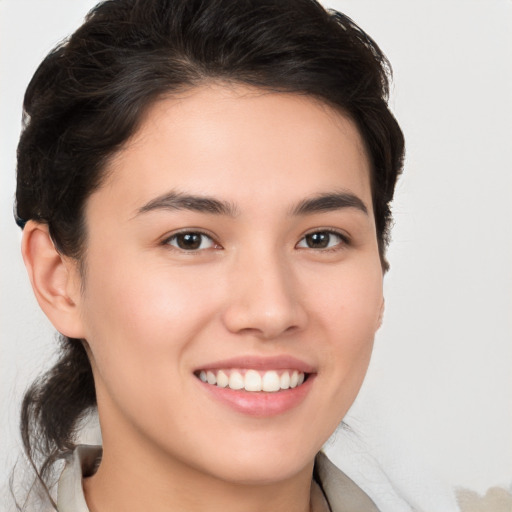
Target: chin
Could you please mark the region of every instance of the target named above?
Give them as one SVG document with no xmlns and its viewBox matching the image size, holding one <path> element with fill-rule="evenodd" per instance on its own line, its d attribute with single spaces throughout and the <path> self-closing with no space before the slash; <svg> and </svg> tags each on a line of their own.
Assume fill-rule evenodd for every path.
<svg viewBox="0 0 512 512">
<path fill-rule="evenodd" d="M 261 445 L 254 445 L 254 449 L 248 449 L 229 452 L 215 464 L 215 472 L 222 480 L 241 485 L 266 485 L 284 481 L 291 478 L 301 472 L 308 470 L 312 471 L 314 461 L 317 451 L 314 450 L 307 454 L 305 449 L 299 448 L 293 451 L 288 450 L 286 454 L 282 450 L 261 450 Z"/>
</svg>

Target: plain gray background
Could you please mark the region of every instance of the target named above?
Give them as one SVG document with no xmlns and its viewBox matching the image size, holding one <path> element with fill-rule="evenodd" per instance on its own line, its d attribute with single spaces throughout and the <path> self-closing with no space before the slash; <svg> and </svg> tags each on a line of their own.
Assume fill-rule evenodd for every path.
<svg viewBox="0 0 512 512">
<path fill-rule="evenodd" d="M 323 3 L 347 13 L 376 40 L 392 62 L 395 77 L 391 105 L 405 133 L 407 145 L 406 169 L 397 189 L 394 211 L 396 221 L 389 256 L 392 267 L 385 279 L 386 311 L 383 327 L 377 336 L 375 352 L 364 387 L 347 420 L 356 434 L 338 433 L 327 451 L 355 480 L 368 489 L 383 510 L 408 511 L 407 500 L 421 510 L 449 512 L 456 509 L 450 489 L 462 485 L 481 492 L 494 485 L 512 485 L 512 2 L 508 0 L 393 0 L 335 0 Z M 19 134 L 23 91 L 36 67 L 51 47 L 77 27 L 94 0 L 0 0 L 0 350 L 0 402 L 2 413 L 0 427 L 0 480 L 4 483 L 18 453 L 17 413 L 23 389 L 52 358 L 54 333 L 33 298 L 18 250 L 21 235 L 12 218 L 16 142 Z"/>
</svg>

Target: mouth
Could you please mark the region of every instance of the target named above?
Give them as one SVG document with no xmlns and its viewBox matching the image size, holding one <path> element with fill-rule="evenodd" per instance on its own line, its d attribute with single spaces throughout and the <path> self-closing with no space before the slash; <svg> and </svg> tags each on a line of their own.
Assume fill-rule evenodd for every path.
<svg viewBox="0 0 512 512">
<path fill-rule="evenodd" d="M 263 418 L 283 414 L 298 408 L 311 392 L 318 373 L 316 368 L 303 360 L 287 355 L 271 357 L 261 357 L 248 355 L 214 362 L 197 368 L 193 373 L 200 388 L 215 402 L 247 416 Z"/>
<path fill-rule="evenodd" d="M 302 386 L 307 380 L 310 374 L 297 369 L 281 369 L 259 370 L 251 368 L 224 368 L 222 369 L 202 369 L 194 372 L 195 376 L 204 383 L 220 388 L 224 388 L 239 391 L 273 393 L 296 388 Z"/>
</svg>

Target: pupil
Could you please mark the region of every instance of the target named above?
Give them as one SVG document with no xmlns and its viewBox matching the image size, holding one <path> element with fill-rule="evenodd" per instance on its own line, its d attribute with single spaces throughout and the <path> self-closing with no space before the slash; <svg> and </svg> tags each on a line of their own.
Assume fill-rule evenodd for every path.
<svg viewBox="0 0 512 512">
<path fill-rule="evenodd" d="M 188 233 L 186 234 L 182 234 L 177 237 L 177 242 L 178 246 L 182 249 L 189 250 L 198 249 L 201 244 L 201 235 L 197 233 Z"/>
<path fill-rule="evenodd" d="M 329 237 L 330 239 L 329 233 L 323 232 L 316 232 L 318 233 L 313 233 L 306 236 L 306 240 L 308 247 L 313 248 L 326 248 L 329 243 Z"/>
</svg>

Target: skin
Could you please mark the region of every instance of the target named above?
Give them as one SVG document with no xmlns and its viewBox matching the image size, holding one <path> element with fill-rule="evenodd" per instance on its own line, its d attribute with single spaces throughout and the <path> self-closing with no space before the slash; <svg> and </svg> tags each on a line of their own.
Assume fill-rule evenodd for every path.
<svg viewBox="0 0 512 512">
<path fill-rule="evenodd" d="M 23 252 L 37 298 L 54 325 L 65 335 L 86 339 L 95 379 L 104 446 L 103 461 L 97 473 L 83 482 L 90 512 L 105 510 L 260 511 L 308 510 L 310 481 L 315 456 L 353 403 L 364 377 L 383 310 L 382 277 L 371 199 L 369 164 L 358 130 L 348 118 L 313 99 L 289 94 L 268 93 L 246 87 L 211 84 L 156 103 L 148 111 L 137 133 L 108 164 L 107 178 L 86 204 L 87 245 L 84 276 L 80 275 L 76 262 L 56 253 L 45 226 L 31 222 L 25 229 Z M 239 356 L 292 356 L 311 365 L 314 377 L 302 402 L 282 413 L 256 416 L 240 412 L 213 398 L 193 372 L 209 363 Z M 216 198 L 232 206 L 230 214 L 148 207 L 157 198 L 170 191 Z M 319 195 L 343 192 L 357 197 L 368 210 L 350 206 L 293 215 L 298 204 Z M 207 233 L 199 250 L 180 250 L 174 233 L 182 231 Z M 305 235 L 328 230 L 340 233 L 329 235 L 329 248 L 309 247 Z"/>
</svg>

